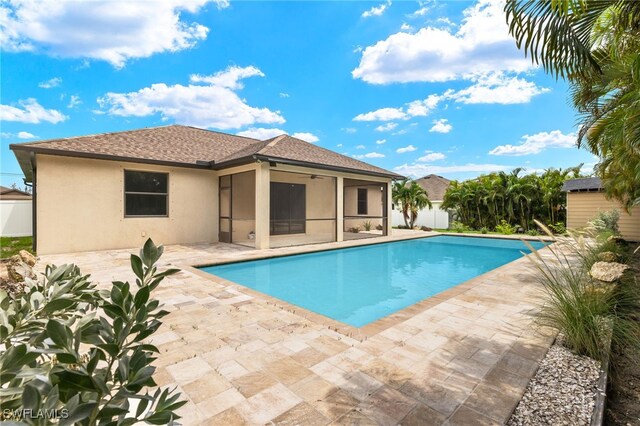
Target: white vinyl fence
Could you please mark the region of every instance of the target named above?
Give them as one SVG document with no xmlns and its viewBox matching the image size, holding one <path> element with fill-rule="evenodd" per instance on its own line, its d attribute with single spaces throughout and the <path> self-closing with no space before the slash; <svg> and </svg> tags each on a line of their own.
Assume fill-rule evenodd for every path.
<svg viewBox="0 0 640 426">
<path fill-rule="evenodd" d="M 0 219 L 1 225 L 0 232 L 0 236 L 5 237 L 19 237 L 32 235 L 32 200 L 0 200 Z"/>
<path fill-rule="evenodd" d="M 424 209 L 419 212 L 416 222 L 414 226 L 420 227 L 425 226 L 432 228 L 445 229 L 449 228 L 449 213 L 445 210 L 440 210 L 440 203 L 433 203 L 433 209 Z M 395 226 L 404 225 L 404 219 L 401 211 L 394 209 L 392 213 L 392 225 Z"/>
</svg>

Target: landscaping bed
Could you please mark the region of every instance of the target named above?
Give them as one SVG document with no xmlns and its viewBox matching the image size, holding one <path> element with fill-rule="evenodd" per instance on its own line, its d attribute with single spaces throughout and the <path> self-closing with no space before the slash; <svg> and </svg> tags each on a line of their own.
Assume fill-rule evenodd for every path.
<svg viewBox="0 0 640 426">
<path fill-rule="evenodd" d="M 589 425 L 594 407 L 597 386 L 600 373 L 600 363 L 586 356 L 580 356 L 573 353 L 557 341 L 549 350 L 535 375 L 531 380 L 521 400 L 508 423 L 511 426 L 522 426 L 546 424 L 551 425 Z"/>
</svg>

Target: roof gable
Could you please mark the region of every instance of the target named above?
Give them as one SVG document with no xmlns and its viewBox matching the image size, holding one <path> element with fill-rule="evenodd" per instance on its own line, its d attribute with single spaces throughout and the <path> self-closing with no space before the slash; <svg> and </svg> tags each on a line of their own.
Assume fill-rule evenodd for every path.
<svg viewBox="0 0 640 426">
<path fill-rule="evenodd" d="M 432 201 L 439 201 L 443 200 L 447 189 L 449 186 L 451 181 L 441 176 L 431 174 L 416 180 L 416 183 L 426 190 L 429 198 Z"/>
</svg>

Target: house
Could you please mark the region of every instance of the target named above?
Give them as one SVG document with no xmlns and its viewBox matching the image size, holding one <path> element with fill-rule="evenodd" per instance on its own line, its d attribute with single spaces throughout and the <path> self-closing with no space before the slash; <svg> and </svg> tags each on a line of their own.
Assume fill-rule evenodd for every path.
<svg viewBox="0 0 640 426">
<path fill-rule="evenodd" d="M 414 181 L 419 185 L 426 190 L 429 198 L 432 204 L 432 208 L 427 208 L 420 211 L 417 218 L 415 225 L 419 227 L 426 226 L 431 228 L 446 229 L 449 227 L 449 215 L 448 211 L 441 208 L 446 191 L 450 184 L 450 180 L 434 174 L 431 174 Z M 394 208 L 392 215 L 392 220 L 393 226 L 397 226 L 404 225 L 404 218 L 401 210 Z"/>
<path fill-rule="evenodd" d="M 32 232 L 32 196 L 27 192 L 17 189 L 0 186 L 0 236 L 5 237 L 18 237 L 31 236 Z"/>
<path fill-rule="evenodd" d="M 34 196 L 34 244 L 40 254 L 138 247 L 149 237 L 162 244 L 227 242 L 246 245 L 260 249 L 290 245 L 342 240 L 357 237 L 346 232 L 348 222 L 369 220 L 383 227 L 383 234 L 389 234 L 387 218 L 391 215 L 391 181 L 402 177 L 391 172 L 286 135 L 264 141 L 180 125 L 160 127 L 10 145 L 28 181 L 32 183 Z"/>
<path fill-rule="evenodd" d="M 567 217 L 567 227 L 575 229 L 585 227 L 589 221 L 593 219 L 599 211 L 609 211 L 615 209 L 620 212 L 619 229 L 623 238 L 632 241 L 640 241 L 640 206 L 636 206 L 628 212 L 617 202 L 606 198 L 603 189 L 601 179 L 596 177 L 567 180 L 564 184 L 562 190 L 567 193 L 567 205 L 566 209 Z"/>
</svg>

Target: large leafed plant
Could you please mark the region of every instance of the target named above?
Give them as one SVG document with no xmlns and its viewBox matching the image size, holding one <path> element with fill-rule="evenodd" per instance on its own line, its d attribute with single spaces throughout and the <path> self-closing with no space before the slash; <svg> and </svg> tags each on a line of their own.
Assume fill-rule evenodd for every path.
<svg viewBox="0 0 640 426">
<path fill-rule="evenodd" d="M 174 411 L 186 402 L 179 400 L 180 393 L 159 389 L 150 394 L 147 389 L 157 387 L 153 379 L 156 347 L 145 342 L 161 325 L 160 319 L 168 313 L 160 309 L 159 301 L 151 298 L 151 294 L 165 277 L 177 273 L 176 268 L 158 272 L 156 264 L 163 252 L 163 246 L 157 247 L 149 238 L 138 256 L 131 255 L 131 266 L 136 278 L 134 289 L 128 282 L 113 282 L 110 291 L 100 290 L 75 265 L 47 266 L 44 276 L 38 280 L 26 278 L 23 292 L 11 295 L 0 289 L 0 338 L 2 351 L 0 355 L 0 392 L 3 420 L 31 424 L 129 425 L 137 423 L 168 424 L 179 418 Z"/>
</svg>

